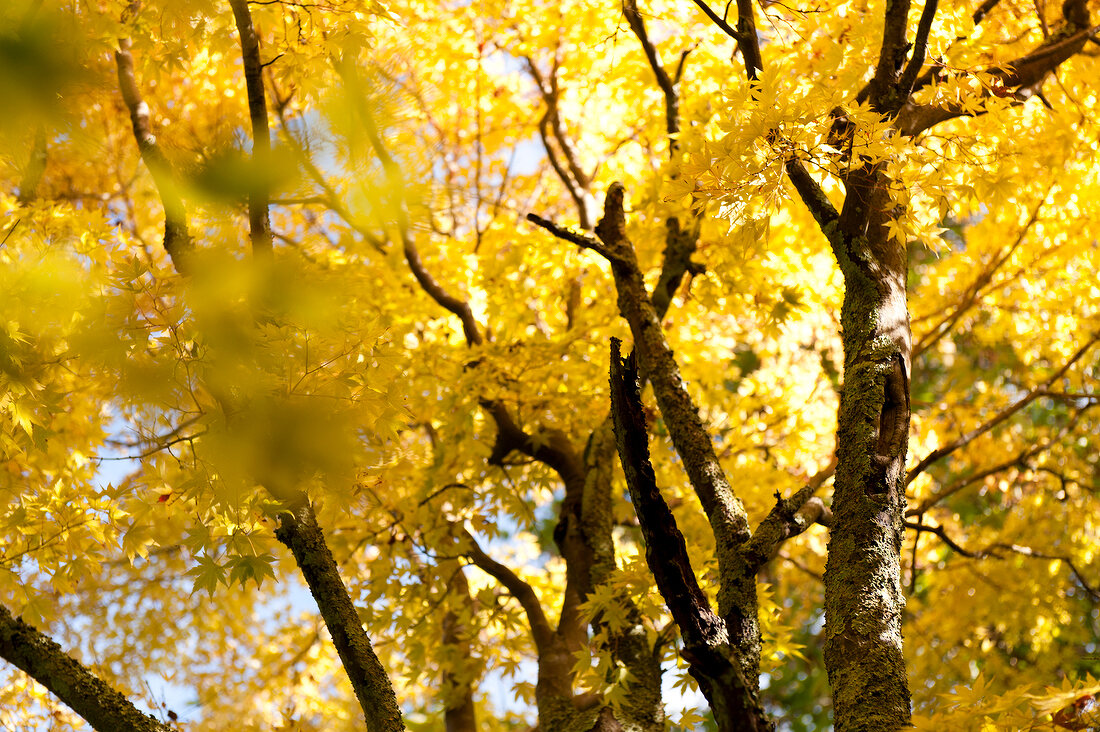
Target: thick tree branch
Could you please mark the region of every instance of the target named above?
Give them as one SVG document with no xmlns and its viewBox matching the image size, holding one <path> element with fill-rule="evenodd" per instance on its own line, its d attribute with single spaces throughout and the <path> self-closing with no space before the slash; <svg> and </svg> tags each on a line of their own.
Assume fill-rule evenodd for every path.
<svg viewBox="0 0 1100 732">
<path fill-rule="evenodd" d="M 152 130 L 149 107 L 143 100 L 135 76 L 130 39 L 120 39 L 115 58 L 121 95 L 130 114 L 132 129 L 141 157 L 152 177 L 163 207 L 165 216 L 163 245 L 178 273 L 185 275 L 190 274 L 193 245 L 188 229 L 186 207 L 180 194 L 178 176 L 157 142 Z M 132 3 L 128 15 L 135 11 Z"/>
<path fill-rule="evenodd" d="M 750 538 L 747 515 L 741 502 L 733 492 L 717 459 L 709 436 L 703 426 L 696 407 L 686 389 L 673 353 L 666 340 L 644 282 L 632 244 L 626 236 L 622 185 L 614 182 L 608 190 L 604 213 L 595 230 L 604 247 L 615 281 L 620 312 L 630 326 L 642 377 L 651 383 L 674 446 L 682 461 L 690 482 L 701 502 L 715 536 L 720 579 L 719 610 L 737 654 L 741 673 L 755 688 L 758 677 L 760 640 L 757 613 L 755 577 L 745 566 L 737 548 Z"/>
<path fill-rule="evenodd" d="M 29 675 L 45 687 L 100 732 L 171 732 L 171 727 L 140 711 L 124 696 L 66 653 L 51 639 L 20 619 L 14 618 L 5 606 L 0 605 L 0 656 Z"/>
<path fill-rule="evenodd" d="M 740 37 L 739 43 L 747 79 L 753 82 L 757 81 L 763 69 L 763 64 L 760 43 L 755 22 L 755 16 L 753 0 L 736 0 L 738 15 L 737 30 Z"/>
<path fill-rule="evenodd" d="M 463 530 L 462 535 L 469 546 L 466 553 L 471 562 L 480 569 L 495 579 L 513 595 L 526 613 L 536 647 L 541 653 L 550 647 L 553 641 L 554 632 L 536 593 L 531 586 L 517 575 L 509 568 L 488 556 L 469 532 Z"/>
<path fill-rule="evenodd" d="M 253 139 L 252 166 L 249 194 L 249 220 L 253 254 L 267 257 L 272 251 L 272 236 L 269 213 L 269 207 L 271 170 L 270 133 L 258 38 L 252 20 L 247 0 L 229 0 L 234 16 L 239 35 Z"/>
<path fill-rule="evenodd" d="M 482 400 L 481 405 L 492 417 L 497 426 L 498 435 L 488 462 L 493 465 L 502 465 L 505 457 L 514 450 L 518 451 L 543 463 L 557 472 L 566 483 L 583 479 L 584 470 L 583 462 L 566 434 L 557 430 L 548 431 L 538 439 L 528 434 L 517 425 L 502 402 L 493 400 Z"/>
<path fill-rule="evenodd" d="M 457 566 L 447 582 L 447 595 L 451 599 L 441 621 L 441 640 L 445 647 L 452 649 L 459 656 L 455 660 L 456 665 L 470 665 L 472 660 L 469 635 L 470 631 L 465 624 L 463 615 L 472 615 L 474 602 L 469 585 L 461 566 Z M 475 679 L 451 667 L 445 669 L 443 676 L 443 690 L 445 732 L 475 732 L 479 730 L 473 694 Z"/>
<path fill-rule="evenodd" d="M 988 14 L 990 12 L 999 4 L 1001 0 L 984 0 L 979 7 L 975 11 L 972 16 L 973 22 L 977 25 L 981 23 Z"/>
<path fill-rule="evenodd" d="M 772 726 L 737 664 L 730 661 L 729 637 L 724 623 L 712 610 L 694 575 L 684 539 L 668 506 L 658 488 L 649 458 L 647 427 L 641 404 L 637 367 L 632 358 L 626 361 L 621 358 L 619 340 L 611 340 L 611 399 L 617 447 L 631 497 L 636 509 L 646 547 L 646 559 L 658 587 L 680 629 L 684 644 L 682 654 L 689 663 L 689 670 L 710 702 L 719 730 L 771 730 Z"/>
<path fill-rule="evenodd" d="M 723 18 L 716 13 L 702 0 L 693 0 L 695 5 L 699 7 L 710 20 L 728 35 L 736 41 L 744 63 L 747 78 L 751 81 L 756 81 L 763 68 L 762 57 L 755 22 L 754 12 L 751 0 L 737 0 L 738 16 L 737 28 L 733 27 Z"/>
<path fill-rule="evenodd" d="M 1023 397 L 1014 403 L 1006 407 L 977 427 L 961 435 L 955 439 L 937 448 L 923 458 L 909 472 L 906 479 L 907 485 L 933 464 L 972 442 L 976 438 L 988 432 L 1033 402 L 1065 375 L 1068 370 L 1100 339 L 1100 333 L 1094 335 L 1059 369 L 1040 386 L 1032 389 Z"/>
<path fill-rule="evenodd" d="M 908 99 L 920 71 L 923 67 L 927 50 L 928 40 L 938 6 L 938 0 L 925 0 L 925 2 L 919 22 L 911 56 L 902 74 L 898 84 L 900 96 L 904 99 Z"/>
<path fill-rule="evenodd" d="M 894 114 L 908 97 L 908 92 L 903 92 L 898 84 L 909 45 L 906 40 L 907 23 L 910 4 L 909 0 L 892 0 L 886 3 L 882 41 L 874 75 L 866 87 L 857 97 L 857 101 L 868 101 L 873 109 L 886 114 Z"/>
<path fill-rule="evenodd" d="M 848 257 L 847 250 L 839 226 L 840 214 L 830 201 L 821 186 L 810 175 L 802 161 L 792 158 L 785 163 L 785 168 L 792 185 L 828 240 L 837 260 Z"/>
<path fill-rule="evenodd" d="M 790 498 L 782 499 L 777 492 L 775 505 L 753 533 L 752 539 L 745 545 L 742 551 L 748 565 L 754 573 L 778 554 L 780 548 L 785 541 L 804 532 L 815 523 L 828 527 L 832 521 L 832 513 L 821 499 L 813 495 L 835 472 L 836 462 L 835 456 L 829 466 L 807 480 L 806 484 Z"/>
<path fill-rule="evenodd" d="M 686 389 L 671 349 L 666 341 L 645 287 L 632 245 L 626 235 L 623 206 L 624 190 L 621 184 L 615 182 L 608 190 L 604 215 L 597 225 L 596 232 L 603 244 L 615 278 L 620 311 L 631 327 L 641 372 L 651 383 L 677 452 L 711 522 L 721 552 L 732 549 L 749 538 L 747 518 L 740 501 L 733 493 L 714 452 L 710 437 L 704 429 L 693 401 Z"/>
<path fill-rule="evenodd" d="M 513 451 L 518 451 L 548 466 L 558 474 L 565 488 L 564 495 L 559 511 L 559 519 L 554 531 L 554 539 L 566 563 L 566 583 L 557 633 L 567 642 L 570 652 L 578 650 L 585 642 L 584 620 L 581 605 L 592 588 L 591 568 L 594 560 L 590 546 L 582 529 L 586 482 L 585 466 L 568 435 L 559 430 L 548 430 L 535 437 L 525 432 L 514 420 L 502 402 L 482 399 L 481 406 L 493 419 L 497 427 L 497 436 L 487 463 L 503 467 L 505 458 Z M 557 693 L 567 693 L 562 687 Z M 547 645 L 543 651 L 550 653 Z"/>
<path fill-rule="evenodd" d="M 276 538 L 290 549 L 320 611 L 363 712 L 369 732 L 398 732 L 405 729 L 392 685 L 374 650 L 344 583 L 313 510 L 307 501 L 303 500 L 298 505 L 280 514 Z"/>
<path fill-rule="evenodd" d="M 1085 44 L 1100 32 L 1100 25 L 1090 27 L 1087 9 L 1080 0 L 1071 0 L 1063 6 L 1068 23 L 1066 32 L 1051 35 L 1035 50 L 1003 66 L 987 70 L 1005 91 L 998 91 L 999 96 L 1011 95 L 1014 101 L 1021 103 L 1035 95 L 1046 76 L 1082 50 Z M 942 122 L 959 117 L 983 114 L 985 110 L 957 104 L 942 106 L 914 103 L 908 99 L 898 114 L 894 126 L 904 135 L 915 136 Z M 914 85 L 918 88 L 934 81 L 935 75 L 926 73 Z M 992 92 L 985 90 L 983 97 L 988 98 Z"/>
<path fill-rule="evenodd" d="M 658 319 L 663 320 L 671 304 L 672 299 L 680 285 L 685 274 L 700 275 L 705 272 L 704 266 L 690 259 L 696 250 L 700 231 L 701 219 L 697 217 L 692 217 L 690 229 L 683 229 L 677 217 L 671 217 L 666 222 L 666 244 L 663 253 L 663 266 L 658 280 L 650 297 Z"/>
</svg>

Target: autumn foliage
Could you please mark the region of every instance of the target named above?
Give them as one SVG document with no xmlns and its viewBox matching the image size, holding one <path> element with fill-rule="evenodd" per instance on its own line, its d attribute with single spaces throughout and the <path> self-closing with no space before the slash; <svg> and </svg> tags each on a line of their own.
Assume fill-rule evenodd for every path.
<svg viewBox="0 0 1100 732">
<path fill-rule="evenodd" d="M 777 2 L 482 2 L 13 0 L 0 7 L 0 585 L 0 729 L 532 730 L 895 730 L 1092 729 L 1100 725 L 1100 343 L 1100 30 L 1098 1 L 924 0 Z"/>
</svg>

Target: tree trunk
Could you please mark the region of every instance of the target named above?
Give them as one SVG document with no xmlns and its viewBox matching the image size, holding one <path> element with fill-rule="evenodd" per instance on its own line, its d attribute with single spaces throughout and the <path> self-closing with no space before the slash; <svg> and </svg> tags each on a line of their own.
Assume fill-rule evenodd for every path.
<svg viewBox="0 0 1100 732">
<path fill-rule="evenodd" d="M 905 501 L 905 460 L 908 442 L 911 338 L 906 300 L 906 248 L 904 242 L 888 239 L 886 225 L 890 203 L 881 171 L 865 168 L 852 174 L 847 181 L 848 194 L 838 222 L 844 245 L 836 248 L 845 283 L 842 320 L 845 360 L 843 389 L 838 419 L 837 466 L 832 510 L 834 515 L 825 578 L 825 660 L 833 692 L 835 725 L 838 732 L 896 730 L 909 726 L 910 698 L 902 646 L 901 621 L 905 602 L 900 583 L 900 559 Z"/>
<path fill-rule="evenodd" d="M 448 564 L 455 572 L 448 583 L 448 592 L 451 602 L 442 620 L 442 641 L 444 648 L 455 654 L 454 665 L 445 671 L 443 681 L 444 720 L 446 732 L 476 732 L 478 728 L 473 696 L 473 680 L 475 675 L 471 667 L 476 662 L 471 656 L 470 643 L 464 617 L 459 611 L 469 611 L 473 603 L 468 582 L 457 561 Z"/>
</svg>

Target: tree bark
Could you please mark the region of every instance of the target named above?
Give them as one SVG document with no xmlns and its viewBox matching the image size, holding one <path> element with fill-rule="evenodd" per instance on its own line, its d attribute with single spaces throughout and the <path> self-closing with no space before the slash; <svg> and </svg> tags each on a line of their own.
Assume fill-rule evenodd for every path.
<svg viewBox="0 0 1100 732">
<path fill-rule="evenodd" d="M 340 575 L 336 564 L 311 506 L 303 500 L 302 504 L 280 515 L 280 524 L 275 536 L 291 550 L 321 613 L 365 716 L 367 728 L 370 732 L 398 732 L 405 729 L 392 685 L 371 644 Z"/>
<path fill-rule="evenodd" d="M 270 151 L 270 132 L 260 57 L 258 37 L 253 24 L 247 0 L 230 0 L 240 39 L 253 141 L 251 175 L 249 181 L 249 220 L 253 255 L 266 256 L 271 254 L 273 243 L 269 214 Z"/>
<path fill-rule="evenodd" d="M 906 300 L 906 243 L 888 238 L 886 226 L 891 209 L 885 176 L 879 168 L 866 167 L 853 171 L 846 180 L 847 196 L 839 214 L 799 162 L 787 164 L 788 175 L 830 242 L 844 278 L 845 292 L 842 308 L 842 338 L 845 355 L 844 384 L 838 416 L 837 463 L 832 509 L 833 519 L 825 579 L 825 659 L 833 694 L 836 730 L 898 730 L 910 725 L 910 698 L 902 646 L 901 620 L 905 602 L 900 583 L 900 553 L 905 503 L 905 461 L 908 443 L 911 338 Z"/>
<path fill-rule="evenodd" d="M 190 275 L 194 245 L 188 230 L 186 205 L 180 193 L 180 187 L 177 173 L 166 156 L 153 133 L 149 107 L 142 97 L 136 79 L 130 39 L 119 39 L 119 50 L 115 53 L 116 65 L 120 91 L 130 116 L 132 131 L 141 157 L 152 177 L 163 207 L 165 216 L 163 245 L 177 272 L 182 275 Z M 132 3 L 127 15 L 134 12 Z"/>
<path fill-rule="evenodd" d="M 0 605 L 0 655 L 40 683 L 100 732 L 171 732 L 171 727 L 140 711 L 124 696 L 67 654 L 51 639 L 20 619 L 14 618 L 6 607 Z"/>
<path fill-rule="evenodd" d="M 885 241 L 884 232 L 873 233 L 878 242 L 866 244 L 866 267 L 853 261 L 846 269 L 842 322 L 845 359 L 844 384 L 838 418 L 837 454 L 838 460 L 833 497 L 833 521 L 825 578 L 826 662 L 833 691 L 836 730 L 893 730 L 909 726 L 910 700 L 902 643 L 901 621 L 905 603 L 900 581 L 900 555 L 905 505 L 905 462 L 909 431 L 910 335 L 905 293 L 905 244 Z"/>
<path fill-rule="evenodd" d="M 449 605 L 441 621 L 442 629 L 441 640 L 445 648 L 453 653 L 452 666 L 444 672 L 443 685 L 444 720 L 446 732 L 476 732 L 478 727 L 473 696 L 473 674 L 469 672 L 473 661 L 470 655 L 470 645 L 467 628 L 461 611 L 468 611 L 473 604 L 469 586 L 463 571 L 457 562 L 453 562 L 454 572 L 448 584 Z"/>
<path fill-rule="evenodd" d="M 642 411 L 638 383 L 638 370 L 633 359 L 621 360 L 618 339 L 611 339 L 611 396 L 617 446 L 631 497 L 635 505 L 645 543 L 647 563 L 682 635 L 684 646 L 682 654 L 689 664 L 689 671 L 708 701 L 720 732 L 765 732 L 774 728 L 756 698 L 755 684 L 745 676 L 723 619 L 714 614 L 694 575 L 684 539 L 668 506 L 658 488 L 649 458 L 646 420 Z"/>
</svg>

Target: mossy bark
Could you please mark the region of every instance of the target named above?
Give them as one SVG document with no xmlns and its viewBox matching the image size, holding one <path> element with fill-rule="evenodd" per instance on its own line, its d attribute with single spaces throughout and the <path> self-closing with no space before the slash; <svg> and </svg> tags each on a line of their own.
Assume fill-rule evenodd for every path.
<svg viewBox="0 0 1100 732">
<path fill-rule="evenodd" d="M 54 641 L 20 619 L 13 617 L 6 607 L 0 606 L 0 656 L 25 672 L 45 687 L 78 714 L 95 729 L 104 732 L 170 732 L 171 727 L 140 711 L 124 696 L 63 651 Z"/>
<path fill-rule="evenodd" d="M 349 594 L 311 506 L 303 501 L 301 505 L 281 515 L 276 537 L 291 550 L 321 613 L 365 716 L 366 729 L 372 732 L 399 732 L 405 729 L 392 685 L 372 646 Z"/>
<path fill-rule="evenodd" d="M 890 203 L 882 173 L 870 168 L 853 174 L 847 182 L 849 195 L 832 235 L 845 282 L 842 322 L 845 363 L 843 389 L 838 419 L 837 466 L 832 507 L 833 521 L 825 579 L 825 660 L 833 692 L 835 728 L 840 732 L 901 730 L 910 724 L 910 697 L 902 645 L 901 621 L 905 602 L 900 583 L 900 554 L 905 503 L 904 467 L 909 429 L 909 382 L 911 341 L 906 298 L 906 244 L 889 238 L 885 224 Z"/>
</svg>

